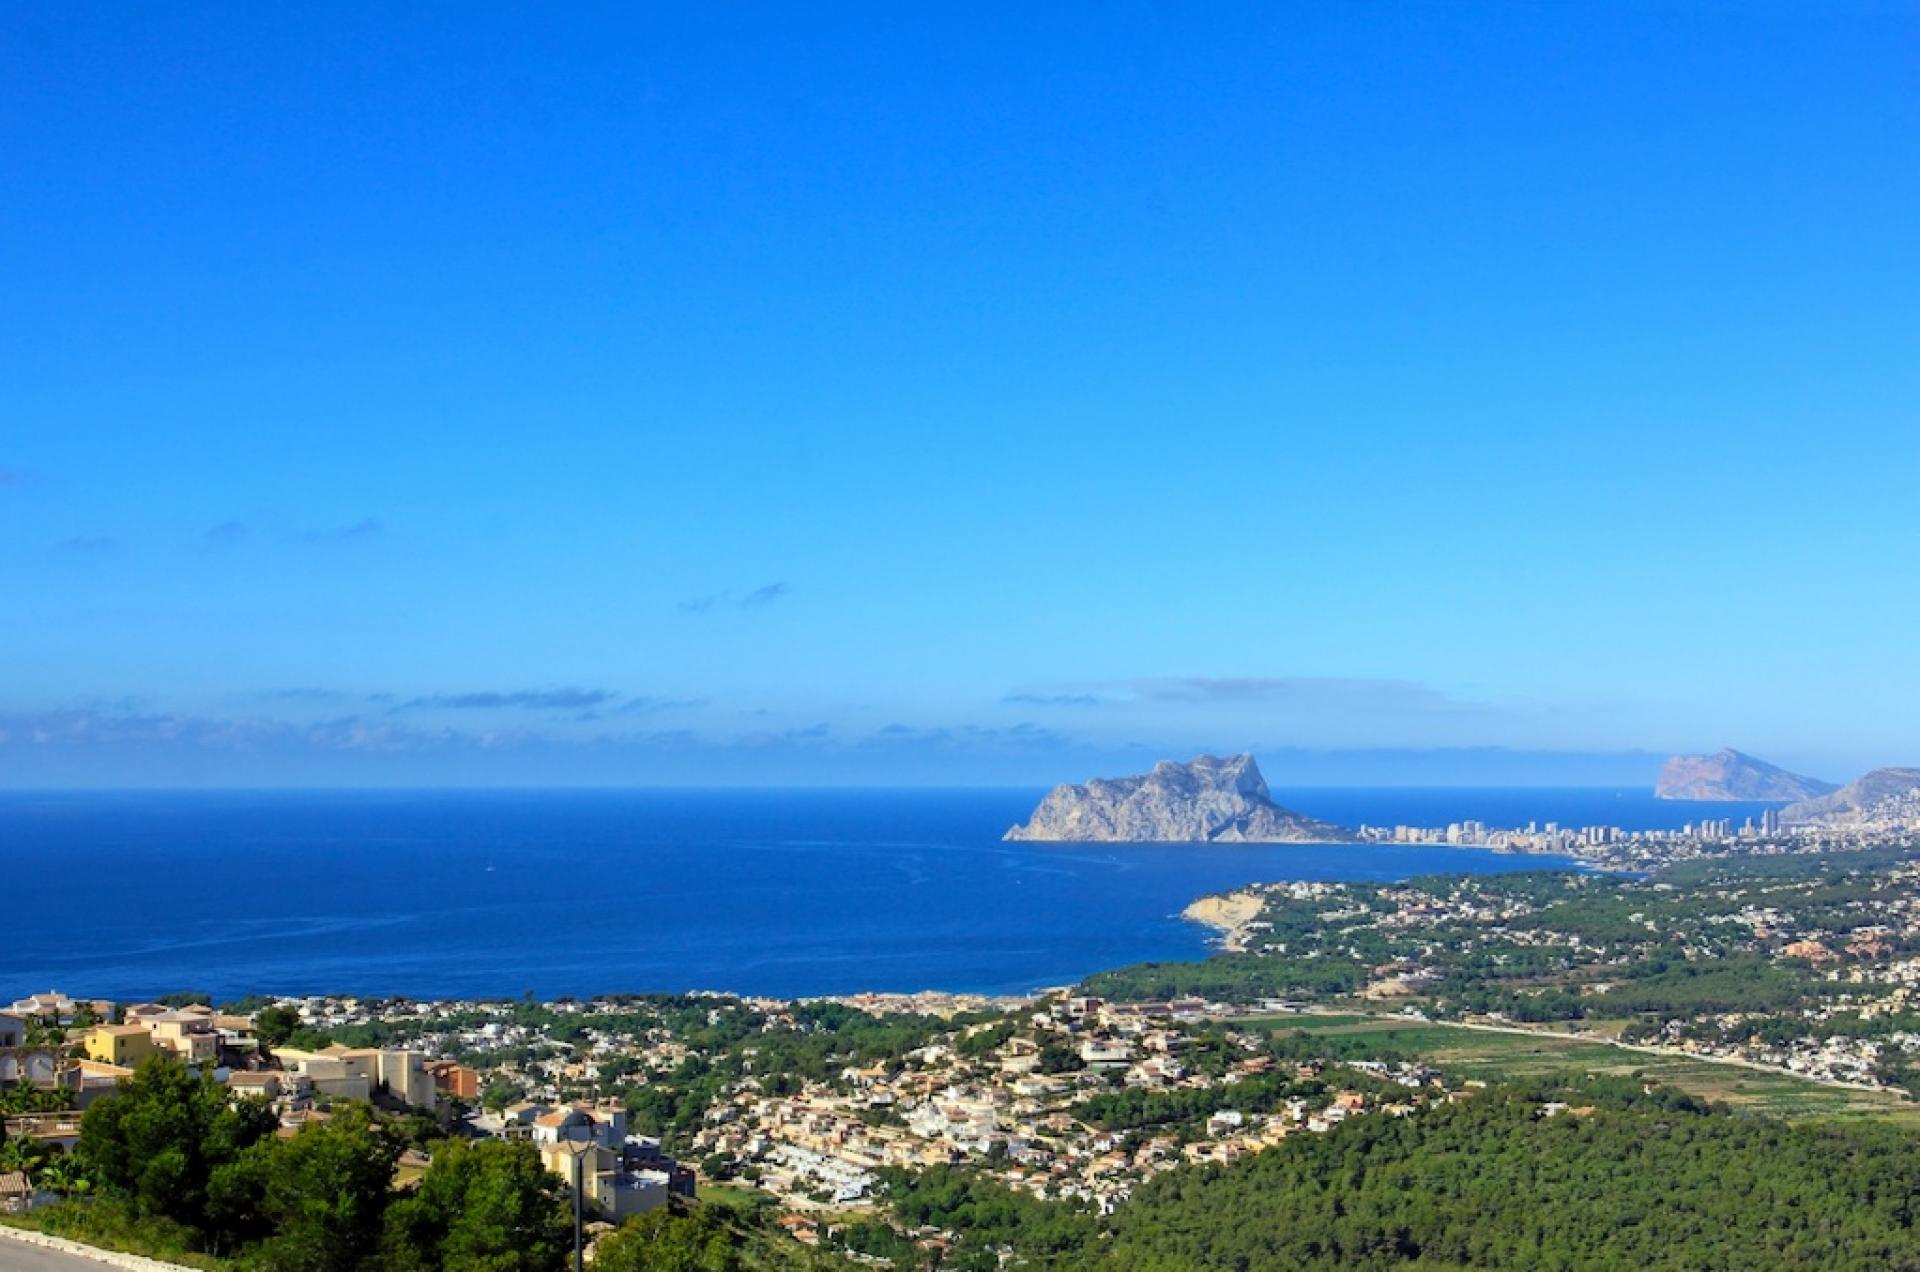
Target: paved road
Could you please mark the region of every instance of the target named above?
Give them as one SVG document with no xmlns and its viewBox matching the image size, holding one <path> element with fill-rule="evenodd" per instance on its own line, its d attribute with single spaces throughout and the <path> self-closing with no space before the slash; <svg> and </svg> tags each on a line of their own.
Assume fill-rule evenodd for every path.
<svg viewBox="0 0 1920 1272">
<path fill-rule="evenodd" d="M 92 1259 L 34 1247 L 0 1238 L 0 1272 L 105 1272 L 107 1266 Z"/>
<path fill-rule="evenodd" d="M 113 1272 L 113 1265 L 88 1257 L 30 1245 L 0 1233 L 0 1272 Z M 157 1267 L 174 1265 L 153 1264 Z"/>
</svg>

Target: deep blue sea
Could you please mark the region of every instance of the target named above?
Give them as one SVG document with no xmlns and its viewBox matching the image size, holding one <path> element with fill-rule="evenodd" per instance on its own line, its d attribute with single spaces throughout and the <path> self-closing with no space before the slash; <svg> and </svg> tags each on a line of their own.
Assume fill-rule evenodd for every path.
<svg viewBox="0 0 1920 1272">
<path fill-rule="evenodd" d="M 868 990 L 1027 991 L 1130 961 L 1201 956 L 1207 933 L 1176 916 L 1191 898 L 1256 880 L 1384 880 L 1437 871 L 1510 871 L 1557 863 L 1447 847 L 1002 844 L 998 836 L 1030 812 L 1040 790 L 753 791 L 0 794 L 0 1003 L 40 989 L 129 1000 L 194 989 L 225 999 L 252 993 L 346 993 L 440 997 L 709 989 L 791 996 Z M 1755 812 L 1760 806 L 1665 804 L 1638 790 L 1374 789 L 1276 790 L 1278 802 L 1333 822 L 1440 825 L 1472 816 L 1497 827 L 1549 820 L 1646 828 Z"/>
</svg>

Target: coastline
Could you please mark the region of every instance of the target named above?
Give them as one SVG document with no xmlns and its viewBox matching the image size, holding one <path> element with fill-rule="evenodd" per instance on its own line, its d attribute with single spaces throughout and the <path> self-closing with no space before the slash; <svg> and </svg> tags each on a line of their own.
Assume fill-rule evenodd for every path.
<svg viewBox="0 0 1920 1272">
<path fill-rule="evenodd" d="M 469 807 L 468 797 L 264 796 L 242 804 L 167 795 L 134 806 L 88 798 L 52 817 L 0 805 L 0 835 L 21 848 L 14 881 L 25 889 L 59 887 L 74 853 L 87 854 L 102 911 L 128 917 L 159 904 L 168 917 L 154 929 L 117 917 L 76 945 L 52 909 L 19 915 L 3 986 L 14 998 L 64 983 L 128 1002 L 191 990 L 225 1001 L 261 994 L 479 1000 L 532 991 L 543 998 L 699 990 L 783 998 L 926 992 L 1016 996 L 1128 965 L 1199 959 L 1234 936 L 1235 918 L 1209 925 L 1181 912 L 1196 900 L 1278 881 L 1356 881 L 1574 866 L 1572 862 L 1436 844 L 999 844 L 976 832 L 1010 800 L 1003 792 L 727 796 L 648 792 L 591 798 L 498 796 Z M 600 888 L 644 897 L 646 939 L 637 941 L 616 907 L 584 906 L 565 924 L 527 926 L 503 947 L 491 932 L 578 860 L 557 844 L 581 844 Z M 209 869 L 252 868 L 302 880 L 238 908 L 217 893 L 181 887 L 177 863 L 190 859 Z M 355 879 L 392 870 L 438 880 L 433 890 L 365 889 Z M 1455 796 L 1420 794 L 1382 809 L 1397 817 L 1448 813 Z M 460 828 L 481 817 L 493 830 L 479 851 L 462 844 Z"/>
<path fill-rule="evenodd" d="M 1228 952 L 1243 952 L 1251 931 L 1250 924 L 1256 920 L 1264 907 L 1264 898 L 1253 886 L 1224 893 L 1203 896 L 1188 904 L 1181 912 L 1182 918 L 1220 933 L 1208 943 Z"/>
</svg>

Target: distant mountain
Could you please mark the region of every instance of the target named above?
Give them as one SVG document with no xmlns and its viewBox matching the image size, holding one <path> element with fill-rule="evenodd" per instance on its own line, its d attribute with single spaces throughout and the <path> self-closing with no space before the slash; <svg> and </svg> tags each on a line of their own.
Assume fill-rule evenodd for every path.
<svg viewBox="0 0 1920 1272">
<path fill-rule="evenodd" d="M 1838 790 L 1836 784 L 1795 774 L 1767 762 L 1731 749 L 1724 749 L 1710 756 L 1673 756 L 1665 764 L 1654 787 L 1657 799 L 1704 801 L 1785 801 L 1806 800 Z"/>
<path fill-rule="evenodd" d="M 1782 810 L 1782 820 L 1791 823 L 1815 823 L 1834 824 L 1882 819 L 1910 822 L 1920 818 L 1920 768 L 1894 767 L 1873 770 L 1849 785 L 1823 797 L 1804 800 Z"/>
<path fill-rule="evenodd" d="M 1253 756 L 1244 754 L 1225 759 L 1204 755 L 1187 764 L 1161 760 L 1149 774 L 1056 787 L 1041 801 L 1027 824 L 1011 828 L 1005 840 L 1130 842 L 1343 842 L 1355 838 L 1350 831 L 1275 805 Z"/>
</svg>

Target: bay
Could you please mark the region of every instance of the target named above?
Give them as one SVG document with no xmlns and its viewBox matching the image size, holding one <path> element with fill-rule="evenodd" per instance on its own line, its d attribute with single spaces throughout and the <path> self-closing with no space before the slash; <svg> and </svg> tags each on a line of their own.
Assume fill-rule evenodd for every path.
<svg viewBox="0 0 1920 1272">
<path fill-rule="evenodd" d="M 215 995 L 338 993 L 444 998 L 714 989 L 783 996 L 923 988 L 1016 993 L 1133 961 L 1202 957 L 1207 933 L 1177 916 L 1191 898 L 1256 880 L 1390 880 L 1422 873 L 1532 869 L 1567 863 L 1446 847 L 1363 845 L 1060 845 L 1000 843 L 1001 832 L 1028 814 L 1039 790 L 652 790 L 646 791 L 65 792 L 0 793 L 0 1001 L 47 989 L 126 1000 L 191 989 Z M 1276 791 L 1280 802 L 1341 823 L 1604 822 L 1637 828 L 1752 812 L 1748 805 L 1665 805 L 1638 791 L 1366 789 Z"/>
</svg>

